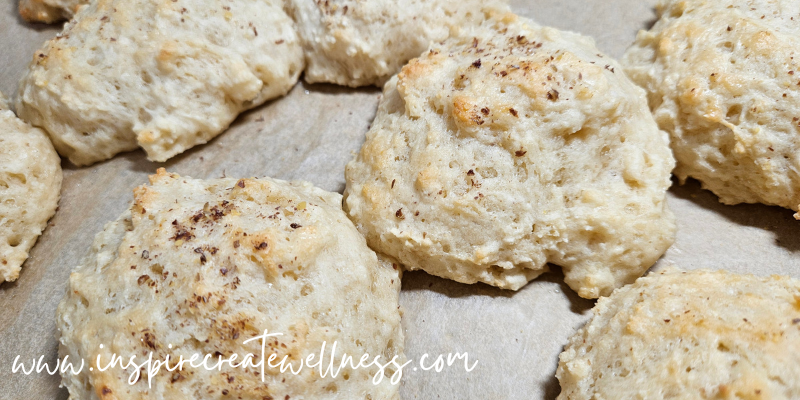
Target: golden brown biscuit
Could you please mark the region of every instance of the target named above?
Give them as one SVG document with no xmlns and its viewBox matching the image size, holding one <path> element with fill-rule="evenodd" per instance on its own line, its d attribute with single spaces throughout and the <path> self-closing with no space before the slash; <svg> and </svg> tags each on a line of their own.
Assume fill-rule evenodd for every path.
<svg viewBox="0 0 800 400">
<path fill-rule="evenodd" d="M 19 0 L 19 13 L 22 18 L 30 22 L 53 23 L 65 19 L 69 19 L 77 12 L 78 8 L 89 2 L 82 0 Z"/>
<path fill-rule="evenodd" d="M 700 271 L 684 272 L 672 269 L 642 277 L 633 284 L 617 290 L 609 297 L 600 299 L 595 307 L 593 319 L 574 335 L 561 355 L 557 374 L 562 390 L 559 400 L 624 399 L 660 400 L 665 399 L 800 399 L 800 303 L 800 281 L 786 277 L 775 276 L 764 278 L 721 271 Z"/>
<path fill-rule="evenodd" d="M 348 86 L 381 85 L 389 78 L 398 72 L 405 63 L 425 51 L 431 42 L 438 42 L 480 23 L 493 13 L 508 11 L 507 1 L 465 0 L 328 0 L 324 1 L 308 0 L 288 0 L 287 4 L 296 23 L 304 47 L 307 66 L 304 77 L 307 82 L 329 82 Z"/>
<path fill-rule="evenodd" d="M 397 77 L 387 83 L 374 123 L 358 156 L 346 166 L 346 209 L 374 250 L 393 256 L 410 268 L 466 283 L 481 282 L 516 290 L 545 271 L 548 261 L 563 267 L 567 283 L 583 297 L 596 298 L 638 278 L 674 241 L 675 221 L 664 200 L 674 162 L 664 132 L 659 131 L 648 109 L 643 91 L 627 79 L 614 60 L 600 54 L 590 38 L 541 26 L 508 13 L 502 20 L 488 22 L 466 35 L 450 38 L 406 65 Z"/>
<path fill-rule="evenodd" d="M 691 177 L 696 178 L 725 204 L 760 203 L 800 210 L 800 66 L 797 49 L 800 45 L 800 2 L 788 0 L 676 0 L 659 2 L 659 20 L 650 31 L 641 31 L 622 61 L 626 71 L 633 80 L 648 91 L 650 107 L 660 127 L 671 134 L 671 144 L 678 163 L 674 173 L 682 180 Z"/>
<path fill-rule="evenodd" d="M 90 362 L 79 375 L 62 374 L 72 400 L 105 399 L 299 399 L 398 399 L 398 385 L 391 384 L 389 378 L 398 367 L 384 369 L 385 379 L 374 385 L 372 378 L 381 372 L 376 365 L 368 368 L 343 368 L 337 376 L 320 377 L 319 368 L 307 367 L 296 374 L 265 366 L 265 379 L 261 380 L 260 369 L 224 366 L 221 370 L 187 366 L 183 371 L 165 371 L 128 383 L 130 372 L 117 367 L 101 372 L 93 362 L 101 355 L 101 366 L 111 360 L 112 352 L 127 359 L 135 354 L 138 365 L 152 352 L 154 360 L 189 358 L 194 354 L 211 355 L 214 366 L 219 355 L 228 360 L 235 353 L 240 364 L 249 352 L 261 358 L 261 341 L 243 342 L 267 332 L 283 334 L 266 340 L 264 358 L 276 353 L 273 366 L 286 356 L 296 370 L 311 353 L 319 355 L 326 341 L 326 366 L 335 342 L 338 366 L 344 352 L 358 360 L 366 353 L 386 364 L 396 355 L 402 360 L 403 339 L 398 302 L 400 278 L 397 268 L 377 257 L 341 210 L 341 195 L 320 190 L 304 182 L 287 182 L 269 179 L 241 179 L 195 180 L 162 171 L 151 177 L 151 184 L 135 189 L 133 206 L 97 236 L 89 258 L 70 275 L 69 291 L 57 310 L 61 357 Z"/>
<path fill-rule="evenodd" d="M 8 108 L 4 96 L 0 92 L 0 282 L 17 280 L 22 265 L 28 257 L 28 253 L 56 211 L 62 180 L 62 172 L 59 158 L 46 134 L 41 130 L 33 128 L 17 118 Z"/>
<path fill-rule="evenodd" d="M 63 31 L 34 54 L 29 70 L 20 83 L 17 110 L 21 118 L 49 133 L 58 152 L 77 165 L 85 165 L 110 158 L 118 153 L 142 147 L 152 161 L 164 161 L 196 145 L 204 143 L 223 132 L 239 113 L 285 93 L 295 84 L 303 68 L 302 50 L 292 22 L 278 0 L 236 0 L 224 3 L 195 0 L 165 0 L 149 1 L 97 0 L 86 6 L 67 24 Z"/>
</svg>

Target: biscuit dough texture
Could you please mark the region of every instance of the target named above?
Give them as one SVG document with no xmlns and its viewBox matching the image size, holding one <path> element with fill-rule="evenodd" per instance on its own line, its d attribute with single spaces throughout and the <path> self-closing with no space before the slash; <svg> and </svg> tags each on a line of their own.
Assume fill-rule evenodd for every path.
<svg viewBox="0 0 800 400">
<path fill-rule="evenodd" d="M 393 366 L 387 367 L 384 379 L 377 385 L 371 381 L 379 368 L 343 368 L 337 376 L 320 377 L 319 367 L 305 367 L 297 374 L 265 366 L 263 383 L 259 367 L 231 368 L 228 363 L 219 370 L 185 365 L 182 371 L 153 373 L 149 389 L 147 375 L 131 386 L 127 381 L 131 372 L 115 367 L 102 372 L 93 364 L 99 355 L 105 364 L 114 352 L 126 360 L 135 354 L 137 365 L 153 353 L 153 360 L 164 360 L 168 354 L 173 368 L 179 359 L 211 355 L 210 367 L 217 365 L 218 354 L 227 359 L 237 353 L 236 365 L 243 362 L 249 352 L 261 359 L 261 341 L 243 342 L 267 332 L 283 334 L 266 339 L 264 358 L 275 353 L 274 366 L 285 357 L 295 370 L 313 353 L 319 355 L 326 340 L 324 366 L 329 364 L 332 347 L 336 341 L 336 367 L 344 353 L 354 357 L 357 366 L 361 355 L 380 356 L 384 365 L 396 355 L 402 363 L 403 339 L 398 301 L 400 285 L 399 268 L 377 257 L 341 210 L 341 195 L 320 190 L 304 182 L 287 182 L 269 179 L 244 179 L 194 180 L 161 171 L 151 177 L 151 184 L 135 189 L 133 206 L 97 236 L 89 258 L 70 275 L 69 290 L 58 309 L 57 324 L 60 334 L 60 355 L 89 362 L 79 375 L 63 374 L 63 380 L 72 400 L 105 399 L 398 399 L 398 386 L 388 382 Z"/>
<path fill-rule="evenodd" d="M 786 277 L 776 276 L 765 278 L 719 271 L 702 270 L 689 272 L 670 269 L 649 275 L 597 302 L 592 319 L 573 336 L 561 355 L 557 374 L 562 390 L 558 400 L 621 399 L 795 399 L 800 398 L 800 311 L 800 281 Z"/>
<path fill-rule="evenodd" d="M 223 3 L 197 0 L 97 0 L 82 8 L 60 34 L 35 53 L 26 75 L 22 79 L 17 100 L 17 110 L 21 118 L 48 131 L 58 152 L 77 165 L 86 165 L 109 158 L 118 153 L 142 147 L 152 161 L 163 161 L 193 146 L 207 142 L 227 128 L 240 112 L 287 93 L 296 82 L 304 66 L 301 46 L 291 20 L 278 0 L 235 0 Z"/>
<path fill-rule="evenodd" d="M 46 134 L 41 130 L 33 128 L 17 118 L 7 105 L 5 97 L 0 92 L 0 282 L 17 280 L 22 265 L 28 257 L 28 253 L 56 211 L 62 180 L 62 172 L 59 158 Z"/>
<path fill-rule="evenodd" d="M 800 210 L 800 46 L 800 2 L 787 0 L 762 0 L 742 1 L 720 0 L 661 1 L 657 8 L 659 19 L 650 31 L 641 31 L 623 59 L 626 73 L 648 92 L 649 104 L 660 127 L 671 134 L 671 145 L 678 163 L 674 173 L 682 180 L 691 177 L 696 178 L 725 204 L 760 203 Z"/>
<path fill-rule="evenodd" d="M 674 162 L 664 133 L 659 131 L 646 105 L 643 91 L 625 77 L 616 62 L 600 54 L 589 37 L 542 27 L 509 13 L 474 30 L 471 34 L 449 39 L 406 65 L 398 75 L 386 84 L 377 116 L 358 155 L 346 168 L 346 210 L 375 250 L 396 258 L 409 268 L 466 283 L 482 282 L 514 291 L 547 270 L 548 261 L 563 267 L 568 285 L 587 299 L 610 294 L 614 288 L 634 281 L 656 261 L 674 240 L 675 221 L 664 200 Z"/>
<path fill-rule="evenodd" d="M 68 19 L 75 15 L 79 7 L 89 2 L 85 0 L 19 0 L 19 12 L 21 17 L 29 22 L 53 23 L 61 20 Z"/>
<path fill-rule="evenodd" d="M 296 23 L 304 46 L 307 66 L 304 79 L 309 82 L 326 82 L 349 86 L 382 85 L 406 63 L 426 50 L 431 42 L 439 42 L 481 22 L 494 13 L 508 11 L 507 1 L 467 0 L 325 0 L 288 0 L 287 4 Z"/>
</svg>

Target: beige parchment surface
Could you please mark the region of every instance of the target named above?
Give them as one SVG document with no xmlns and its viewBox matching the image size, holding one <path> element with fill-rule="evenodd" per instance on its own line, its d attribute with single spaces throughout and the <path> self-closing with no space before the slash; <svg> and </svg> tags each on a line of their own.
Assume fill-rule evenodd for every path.
<svg viewBox="0 0 800 400">
<path fill-rule="evenodd" d="M 297 85 L 289 95 L 242 115 L 225 134 L 164 164 L 148 162 L 141 151 L 122 154 L 111 160 L 86 168 L 77 168 L 65 162 L 63 191 L 59 210 L 23 268 L 18 282 L 0 284 L 0 399 L 67 399 L 66 390 L 58 388 L 58 376 L 11 374 L 12 362 L 17 355 L 26 360 L 42 356 L 53 365 L 56 358 L 55 308 L 63 295 L 71 268 L 86 254 L 96 233 L 129 205 L 132 189 L 146 181 L 146 177 L 161 165 L 177 173 L 198 178 L 268 176 L 286 179 L 304 179 L 328 190 L 341 191 L 344 186 L 343 167 L 360 145 L 374 115 L 380 92 L 374 88 L 351 90 L 328 85 Z M 554 376 L 558 355 L 571 334 L 588 319 L 593 302 L 580 299 L 561 282 L 561 272 L 555 269 L 514 294 L 484 285 L 462 285 L 417 272 L 405 274 L 401 299 L 408 358 L 418 361 L 421 356 L 465 352 L 479 364 L 469 373 L 458 365 L 438 372 L 407 369 L 401 390 L 403 399 L 553 399 L 561 391 Z M 671 188 L 669 203 L 677 215 L 679 229 L 677 241 L 655 268 L 676 265 L 686 269 L 719 268 L 762 275 L 782 274 L 800 277 L 800 222 L 794 220 L 790 210 L 758 205 L 722 206 L 713 195 L 700 189 L 695 181 Z M 513 0 L 514 11 L 545 24 L 594 36 L 601 51 L 619 58 L 638 31 L 654 21 L 653 0 Z M 61 28 L 25 24 L 17 15 L 16 0 L 0 0 L 0 90 L 11 96 L 34 50 Z"/>
</svg>

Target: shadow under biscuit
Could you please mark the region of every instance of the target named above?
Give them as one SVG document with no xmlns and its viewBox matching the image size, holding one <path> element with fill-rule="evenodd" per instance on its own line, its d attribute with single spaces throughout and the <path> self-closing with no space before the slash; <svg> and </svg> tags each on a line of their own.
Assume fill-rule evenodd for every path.
<svg viewBox="0 0 800 400">
<path fill-rule="evenodd" d="M 558 396 L 560 394 L 561 390 L 560 384 L 554 373 L 548 381 L 543 385 L 544 393 L 543 399 L 548 400 L 555 400 Z"/>
<path fill-rule="evenodd" d="M 649 30 L 652 29 L 659 20 L 658 14 L 655 8 L 651 8 L 652 14 L 652 16 L 648 19 L 641 25 L 641 29 L 645 30 Z"/>
<path fill-rule="evenodd" d="M 671 194 L 680 199 L 689 201 L 696 205 L 719 214 L 735 224 L 762 229 L 772 233 L 774 237 L 775 244 L 792 252 L 800 252 L 800 237 L 797 233 L 800 228 L 800 222 L 793 217 L 794 211 L 776 206 L 768 206 L 761 204 L 749 204 L 727 205 L 720 203 L 718 197 L 710 191 L 702 189 L 699 181 L 689 178 L 684 185 L 677 184 L 677 180 L 673 177 L 674 184 L 670 190 Z"/>
<path fill-rule="evenodd" d="M 570 303 L 570 310 L 575 313 L 581 314 L 591 309 L 594 305 L 594 301 L 581 298 L 564 281 L 564 276 L 560 267 L 549 264 L 550 271 L 531 281 L 519 291 L 515 291 L 494 287 L 483 283 L 465 284 L 431 275 L 421 271 L 409 271 L 404 273 L 402 280 L 402 291 L 431 291 L 454 299 L 475 296 L 484 296 L 494 298 L 503 298 L 510 299 L 519 293 L 534 286 L 553 284 L 558 285 L 559 290 L 567 297 Z"/>
<path fill-rule="evenodd" d="M 350 87 L 327 83 L 309 83 L 304 80 L 305 76 L 301 74 L 299 85 L 306 91 L 327 94 L 355 93 L 374 94 L 381 94 L 381 88 L 373 85 L 356 87 Z"/>
<path fill-rule="evenodd" d="M 483 283 L 469 284 L 465 284 L 431 275 L 423 271 L 409 271 L 403 273 L 402 284 L 402 291 L 431 291 L 452 298 L 461 298 L 473 296 L 479 296 L 511 298 L 515 292 L 494 287 Z"/>
</svg>

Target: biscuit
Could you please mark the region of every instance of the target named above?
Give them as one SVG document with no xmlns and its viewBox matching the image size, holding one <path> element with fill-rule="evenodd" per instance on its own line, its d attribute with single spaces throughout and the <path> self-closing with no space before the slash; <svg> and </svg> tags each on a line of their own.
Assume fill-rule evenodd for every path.
<svg viewBox="0 0 800 400">
<path fill-rule="evenodd" d="M 0 92 L 0 282 L 16 280 L 30 250 L 56 210 L 62 181 L 62 172 L 59 158 L 46 134 L 42 131 L 26 124 L 20 120 L 9 110 L 4 96 Z"/>
<path fill-rule="evenodd" d="M 320 190 L 304 182 L 287 182 L 269 179 L 240 179 L 196 180 L 160 171 L 151 178 L 151 185 L 136 188 L 132 207 L 97 236 L 90 255 L 70 276 L 68 293 L 58 308 L 57 325 L 60 332 L 60 356 L 89 362 L 79 375 L 62 374 L 71 399 L 208 399 L 212 398 L 283 399 L 398 399 L 398 385 L 391 385 L 388 376 L 376 385 L 372 381 L 378 367 L 353 369 L 346 366 L 334 377 L 330 374 L 320 377 L 319 368 L 305 367 L 296 374 L 265 366 L 263 383 L 258 368 L 231 368 L 229 364 L 211 371 L 186 364 L 183 370 L 144 376 L 134 384 L 127 383 L 131 372 L 117 367 L 100 372 L 94 364 L 99 355 L 102 365 L 110 361 L 113 352 L 126 360 L 135 355 L 137 366 L 152 352 L 153 360 L 189 360 L 193 354 L 211 355 L 214 367 L 219 354 L 226 360 L 236 353 L 241 364 L 249 352 L 261 358 L 261 341 L 242 343 L 267 331 L 283 335 L 268 339 L 264 357 L 276 354 L 272 366 L 285 357 L 295 370 L 312 353 L 319 355 L 326 340 L 325 366 L 329 362 L 332 346 L 336 343 L 336 366 L 344 353 L 358 360 L 362 355 L 379 356 L 382 365 L 396 355 L 402 357 L 403 341 L 398 303 L 400 275 L 392 264 L 379 259 L 341 210 L 341 195 Z"/>
<path fill-rule="evenodd" d="M 240 112 L 287 93 L 296 82 L 303 68 L 302 50 L 291 20 L 282 9 L 282 2 L 275 0 L 235 0 L 224 4 L 197 0 L 97 0 L 82 8 L 60 34 L 35 53 L 28 70 L 21 82 L 16 108 L 21 118 L 48 131 L 58 152 L 77 165 L 86 165 L 109 158 L 118 153 L 142 147 L 151 161 L 163 161 L 192 147 L 206 142 L 225 130 Z"/>
<path fill-rule="evenodd" d="M 580 400 L 585 399 L 795 399 L 800 398 L 800 304 L 800 281 L 780 276 L 765 278 L 719 271 L 701 271 L 685 272 L 671 270 L 650 274 L 598 301 L 592 319 L 571 338 L 560 358 L 557 374 L 562 390 L 558 399 Z"/>
<path fill-rule="evenodd" d="M 589 37 L 542 27 L 508 13 L 500 20 L 486 23 L 468 35 L 449 39 L 406 65 L 398 75 L 386 84 L 377 115 L 360 152 L 346 167 L 346 209 L 373 249 L 396 258 L 409 268 L 466 283 L 482 282 L 514 291 L 547 270 L 548 261 L 563 267 L 567 283 L 583 297 L 595 298 L 641 276 L 673 242 L 676 226 L 664 199 L 674 162 L 664 133 L 659 131 L 647 108 L 643 91 L 627 79 L 614 61 L 600 54 Z"/>
<path fill-rule="evenodd" d="M 674 174 L 682 180 L 692 176 L 718 196 L 722 204 L 761 203 L 800 210 L 800 58 L 795 59 L 796 50 L 800 44 L 800 30 L 796 20 L 800 12 L 800 3 L 788 0 L 757 0 L 745 2 L 728 0 L 661 1 L 658 7 L 659 20 L 650 31 L 641 31 L 621 62 L 629 76 L 648 91 L 650 107 L 660 127 L 670 133 L 672 148 L 678 163 Z"/>
<path fill-rule="evenodd" d="M 78 8 L 88 2 L 84 0 L 19 0 L 19 12 L 21 17 L 29 22 L 53 23 L 62 20 L 71 18 L 77 12 Z"/>
<path fill-rule="evenodd" d="M 508 10 L 507 1 L 490 2 L 483 0 L 407 0 L 403 1 L 387 0 L 333 0 L 327 1 L 305 0 L 289 0 L 287 4 L 296 23 L 304 47 L 307 66 L 304 79 L 310 83 L 326 82 L 349 86 L 382 85 L 388 78 L 397 73 L 406 62 L 419 55 L 428 48 L 430 42 L 438 42 L 462 31 L 467 27 L 481 23 L 491 13 Z"/>
</svg>

